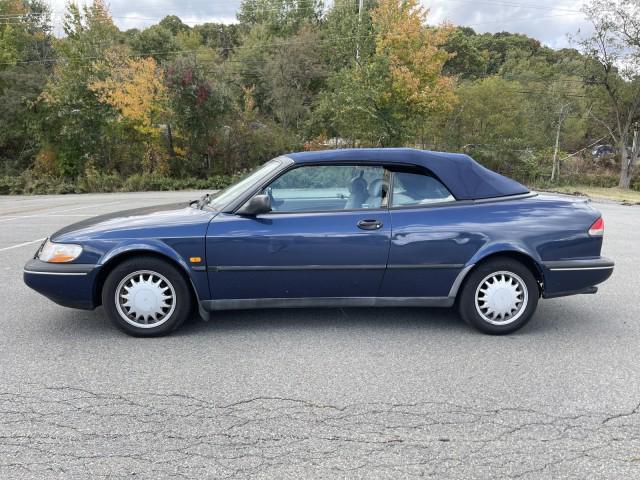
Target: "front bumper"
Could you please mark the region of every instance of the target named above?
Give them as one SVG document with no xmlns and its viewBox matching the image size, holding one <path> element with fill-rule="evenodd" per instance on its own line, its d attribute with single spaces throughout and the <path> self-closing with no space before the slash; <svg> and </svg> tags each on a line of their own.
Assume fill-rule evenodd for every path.
<svg viewBox="0 0 640 480">
<path fill-rule="evenodd" d="M 596 290 L 595 285 L 602 283 L 612 275 L 614 267 L 614 261 L 605 257 L 599 257 L 595 258 L 543 262 L 544 289 L 543 298 L 550 298 L 585 293 L 595 293 Z"/>
<path fill-rule="evenodd" d="M 24 266 L 23 275 L 25 284 L 34 290 L 62 306 L 84 309 L 92 309 L 96 307 L 94 292 L 95 280 L 101 266 L 89 264 L 59 264 L 49 263 L 36 259 L 32 259 Z"/>
</svg>

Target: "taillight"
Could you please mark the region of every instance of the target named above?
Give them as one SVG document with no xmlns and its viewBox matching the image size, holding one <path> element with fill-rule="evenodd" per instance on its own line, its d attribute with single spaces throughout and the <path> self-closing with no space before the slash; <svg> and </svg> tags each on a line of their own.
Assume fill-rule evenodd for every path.
<svg viewBox="0 0 640 480">
<path fill-rule="evenodd" d="M 603 236 L 604 232 L 604 222 L 602 218 L 603 217 L 600 217 L 592 224 L 588 231 L 589 235 L 592 236 Z"/>
</svg>

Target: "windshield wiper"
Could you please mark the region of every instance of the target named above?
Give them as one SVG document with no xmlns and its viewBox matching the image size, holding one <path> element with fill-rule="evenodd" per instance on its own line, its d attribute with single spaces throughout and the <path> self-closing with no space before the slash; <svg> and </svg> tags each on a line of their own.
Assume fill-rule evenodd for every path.
<svg viewBox="0 0 640 480">
<path fill-rule="evenodd" d="M 207 193 L 200 197 L 200 199 L 191 201 L 189 204 L 191 206 L 196 205 L 198 209 L 202 209 L 210 200 L 210 195 L 211 194 Z"/>
</svg>

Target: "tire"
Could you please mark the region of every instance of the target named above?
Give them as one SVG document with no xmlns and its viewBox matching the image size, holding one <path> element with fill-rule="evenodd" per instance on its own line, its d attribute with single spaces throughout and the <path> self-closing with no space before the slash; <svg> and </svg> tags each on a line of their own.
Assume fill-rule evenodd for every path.
<svg viewBox="0 0 640 480">
<path fill-rule="evenodd" d="M 126 260 L 114 268 L 106 278 L 102 291 L 102 304 L 110 319 L 118 328 L 131 335 L 141 337 L 149 337 L 166 335 L 176 330 L 191 315 L 193 303 L 191 290 L 182 274 L 171 264 L 158 258 L 145 256 Z"/>
<path fill-rule="evenodd" d="M 511 333 L 523 327 L 531 318 L 536 309 L 539 296 L 539 286 L 530 269 L 523 264 L 510 258 L 494 258 L 479 265 L 467 278 L 459 298 L 458 306 L 460 315 L 467 323 L 483 333 L 494 335 L 502 335 Z"/>
</svg>

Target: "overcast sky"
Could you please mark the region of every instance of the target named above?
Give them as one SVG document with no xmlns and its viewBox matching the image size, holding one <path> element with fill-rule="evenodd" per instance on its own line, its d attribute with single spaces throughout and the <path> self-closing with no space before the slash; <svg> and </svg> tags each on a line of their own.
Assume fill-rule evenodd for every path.
<svg viewBox="0 0 640 480">
<path fill-rule="evenodd" d="M 556 48 L 564 47 L 569 45 L 567 34 L 575 34 L 579 29 L 588 30 L 588 25 L 580 11 L 582 0 L 422 0 L 423 4 L 431 9 L 430 23 L 437 23 L 446 20 L 455 24 L 473 27 L 477 32 L 489 32 L 506 31 L 524 33 L 540 40 L 546 45 Z M 235 21 L 235 13 L 242 0 L 110 0 L 108 3 L 115 22 L 121 29 L 140 28 L 156 23 L 166 15 L 174 14 L 190 25 L 211 21 L 228 23 Z M 55 14 L 54 21 L 58 27 L 67 0 L 49 0 Z M 78 0 L 77 3 L 83 4 L 86 0 Z M 325 4 L 330 4 L 332 0 L 325 0 Z"/>
</svg>

